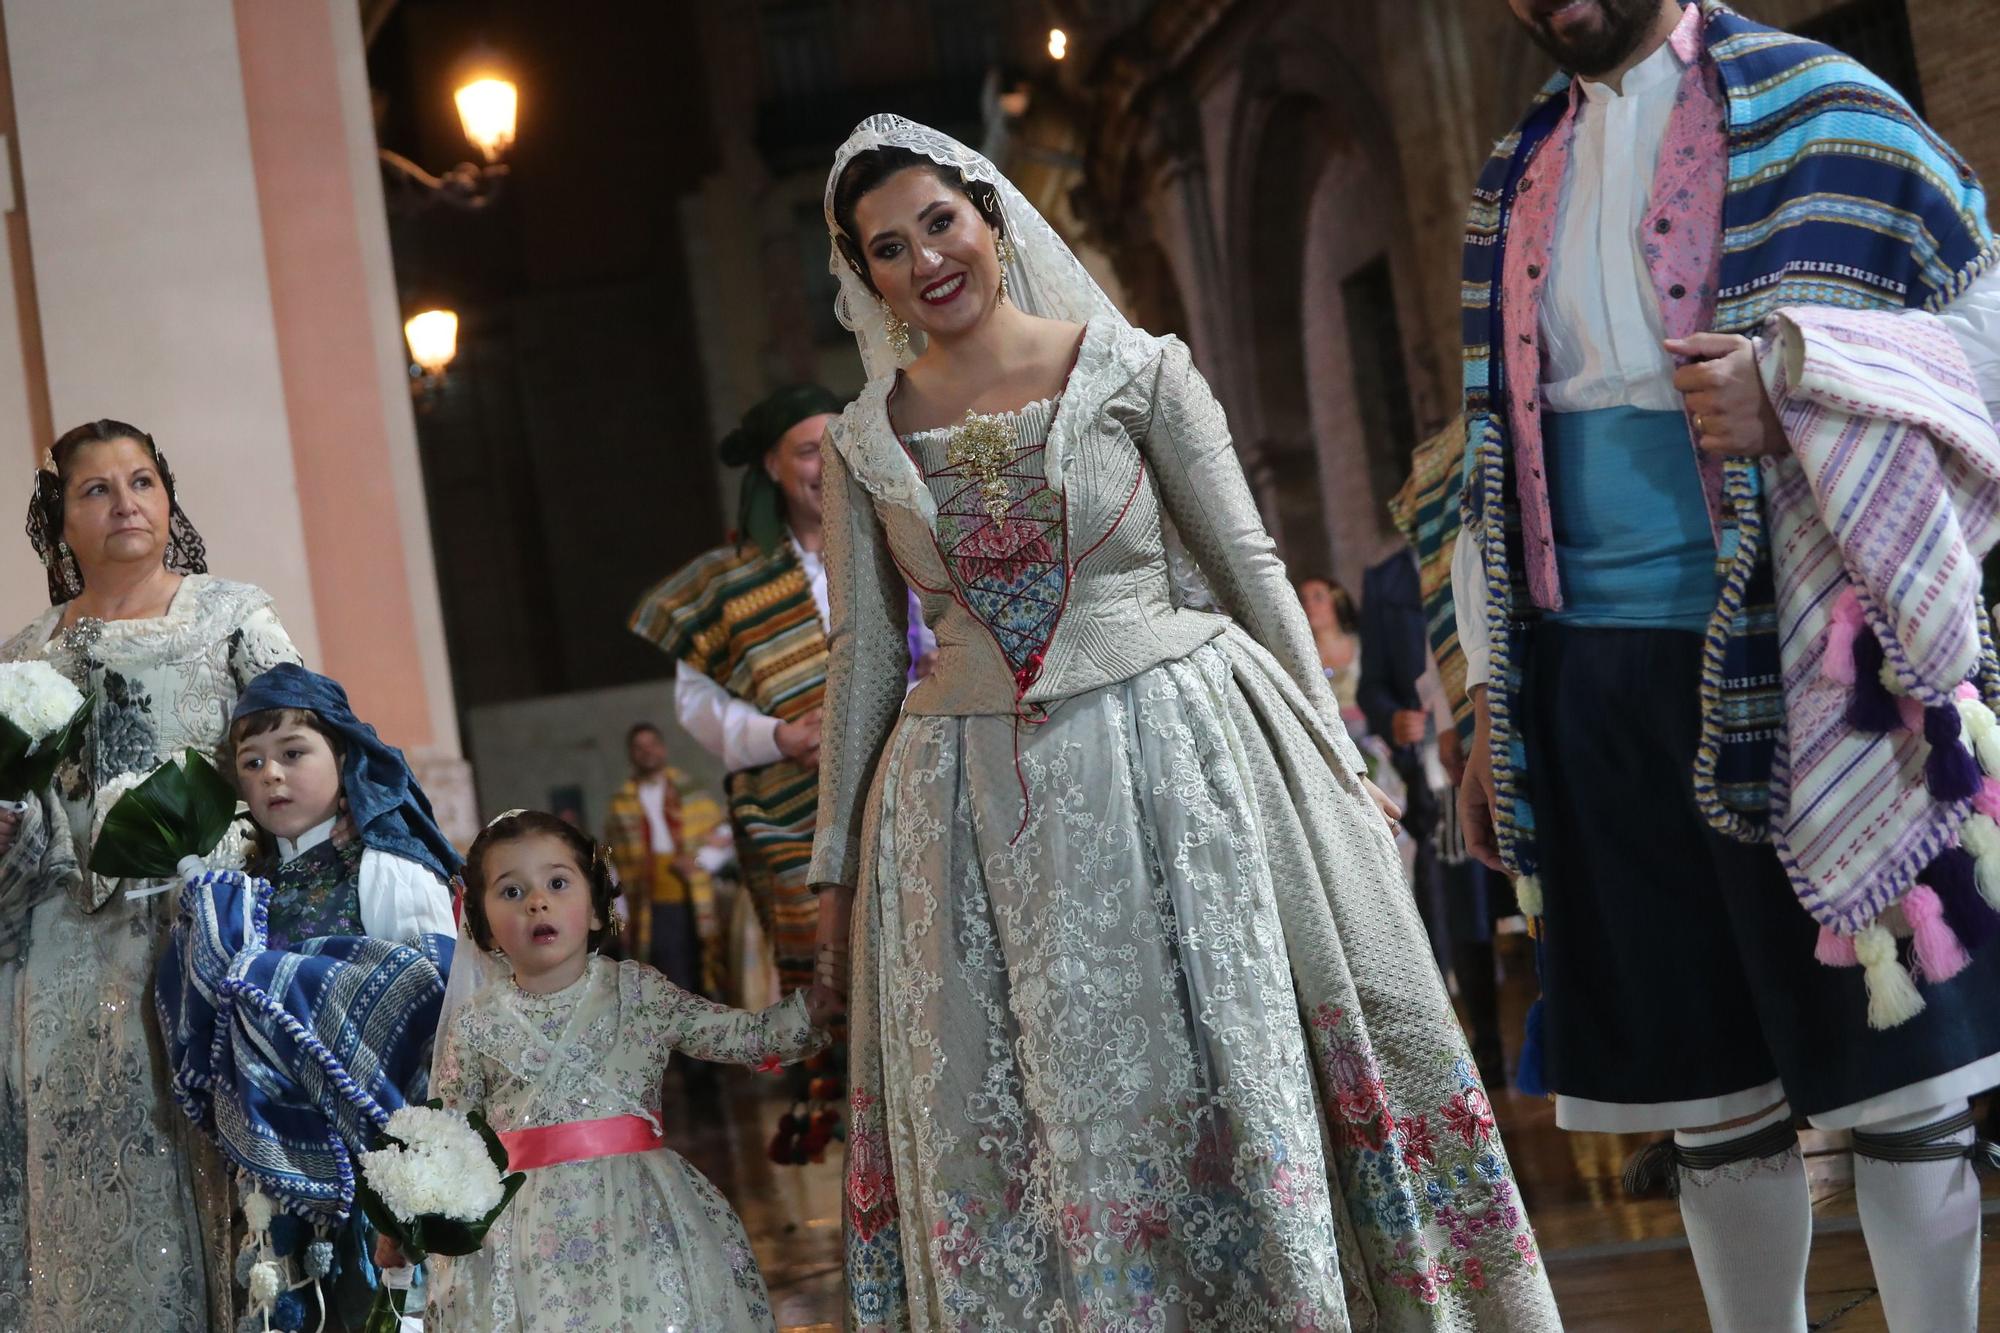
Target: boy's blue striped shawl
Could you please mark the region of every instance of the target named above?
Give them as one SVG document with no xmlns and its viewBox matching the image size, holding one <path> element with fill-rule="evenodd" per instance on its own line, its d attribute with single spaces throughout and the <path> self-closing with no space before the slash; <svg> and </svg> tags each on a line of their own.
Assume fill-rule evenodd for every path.
<svg viewBox="0 0 2000 1333">
<path fill-rule="evenodd" d="M 179 914 L 155 977 L 155 999 L 176 1099 L 196 1125 L 214 1138 L 231 1164 L 275 1197 L 282 1210 L 314 1222 L 344 1221 L 353 1207 L 356 1153 L 371 1149 L 391 1112 L 421 1096 L 455 941 L 442 935 L 422 935 L 414 945 L 363 937 L 315 937 L 282 952 L 265 947 L 270 884 L 237 871 L 218 871 L 189 878 L 180 891 Z"/>
<path fill-rule="evenodd" d="M 1880 79 L 1834 49 L 1749 21 L 1713 0 L 1703 0 L 1705 58 L 1715 63 L 1726 98 L 1728 176 L 1715 330 L 1750 334 L 1779 308 L 1808 305 L 1939 310 L 2000 257 L 1985 215 L 1985 198 L 1973 170 Z M 1520 679 L 1512 631 L 1534 615 L 1520 570 L 1520 535 L 1501 378 L 1504 313 L 1499 300 L 1509 207 L 1523 168 L 1564 116 L 1570 79 L 1561 75 L 1546 85 L 1520 126 L 1497 145 L 1475 188 L 1463 253 L 1464 404 L 1467 428 L 1463 520 L 1484 544 L 1493 655 L 1489 688 L 1499 838 L 1504 859 L 1520 876 L 1537 873 L 1534 817 L 1525 795 L 1524 754 L 1511 720 Z M 1783 719 L 1770 566 L 1756 465 L 1732 460 L 1725 487 L 1729 515 L 1719 555 L 1724 591 L 1708 632 L 1703 685 L 1703 742 L 1695 776 L 1698 799 L 1712 825 L 1747 842 L 1768 837 L 1769 777 Z M 1432 626 L 1452 624 L 1448 584 L 1430 609 Z M 1457 535 L 1441 527 L 1426 536 L 1446 543 Z"/>
</svg>

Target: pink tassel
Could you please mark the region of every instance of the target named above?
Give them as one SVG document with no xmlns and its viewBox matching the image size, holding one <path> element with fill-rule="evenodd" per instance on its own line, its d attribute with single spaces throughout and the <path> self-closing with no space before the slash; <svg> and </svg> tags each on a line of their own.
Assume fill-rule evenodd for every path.
<svg viewBox="0 0 2000 1333">
<path fill-rule="evenodd" d="M 1853 938 L 1836 934 L 1830 927 L 1821 926 L 1814 956 L 1819 963 L 1831 967 L 1850 967 L 1859 965 Z"/>
<path fill-rule="evenodd" d="M 1954 699 L 1978 701 L 1980 697 L 1977 686 L 1971 681 L 1960 682 L 1954 693 Z"/>
<path fill-rule="evenodd" d="M 1855 683 L 1854 640 L 1863 623 L 1863 617 L 1857 593 L 1851 585 L 1844 589 L 1834 604 L 1822 664 L 1822 674 L 1834 682 L 1851 686 Z"/>
<path fill-rule="evenodd" d="M 1920 701 L 1910 696 L 1897 696 L 1896 701 L 1903 728 L 1917 734 L 1922 734 L 1924 726 L 1924 707 Z"/>
<path fill-rule="evenodd" d="M 1988 777 L 1983 780 L 1979 789 L 1972 798 L 1974 807 L 1976 811 L 2000 823 L 2000 779 Z"/>
<path fill-rule="evenodd" d="M 1934 890 L 1922 883 L 1908 891 L 1901 901 L 1904 915 L 1911 926 L 1914 953 L 1927 979 L 1933 982 L 1942 982 L 1962 971 L 1970 961 L 1958 938 L 1944 919 L 1942 905 Z"/>
</svg>

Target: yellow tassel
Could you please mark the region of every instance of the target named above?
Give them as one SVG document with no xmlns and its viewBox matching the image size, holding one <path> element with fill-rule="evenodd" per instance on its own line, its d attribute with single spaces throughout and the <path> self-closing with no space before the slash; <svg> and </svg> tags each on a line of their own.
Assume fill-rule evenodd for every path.
<svg viewBox="0 0 2000 1333">
<path fill-rule="evenodd" d="M 1959 699 L 1955 701 L 1960 714 L 1966 738 L 1977 758 L 1983 771 L 1990 776 L 2000 777 L 2000 720 L 1986 704 L 1977 699 Z"/>
<path fill-rule="evenodd" d="M 1960 714 L 1966 735 L 1976 743 L 1981 738 L 1992 734 L 2000 723 L 1991 709 L 1982 700 L 1971 698 L 1956 698 L 1954 702 Z"/>
<path fill-rule="evenodd" d="M 1962 823 L 1960 831 L 1961 847 L 1975 858 L 1975 880 L 1981 896 L 1996 912 L 2000 912 L 2000 825 L 1984 813 L 1973 813 Z"/>
<path fill-rule="evenodd" d="M 1531 921 L 1543 915 L 1544 903 L 1542 889 L 1537 875 L 1521 876 L 1515 883 L 1517 902 L 1523 913 Z"/>
<path fill-rule="evenodd" d="M 1924 1010 L 1925 1002 L 1907 971 L 1898 960 L 1896 944 L 1888 930 L 1878 923 L 1865 928 L 1855 938 L 1856 955 L 1863 968 L 1868 999 L 1867 1020 L 1870 1027 L 1879 1030 L 1891 1028 L 1908 1021 Z"/>
</svg>

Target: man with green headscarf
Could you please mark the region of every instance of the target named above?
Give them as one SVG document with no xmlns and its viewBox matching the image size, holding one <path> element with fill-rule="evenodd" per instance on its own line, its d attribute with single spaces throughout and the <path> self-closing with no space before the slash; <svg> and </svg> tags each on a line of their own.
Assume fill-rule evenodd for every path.
<svg viewBox="0 0 2000 1333">
<path fill-rule="evenodd" d="M 842 400 L 815 384 L 778 388 L 748 411 L 719 448 L 723 463 L 745 469 L 738 507 L 736 543 L 705 553 L 646 594 L 630 619 L 630 628 L 677 660 L 676 703 L 681 725 L 723 762 L 743 876 L 772 946 L 784 991 L 811 984 L 817 905 L 805 881 L 816 821 L 820 705 L 826 672 L 826 576 L 821 554 L 820 440 Z"/>
</svg>

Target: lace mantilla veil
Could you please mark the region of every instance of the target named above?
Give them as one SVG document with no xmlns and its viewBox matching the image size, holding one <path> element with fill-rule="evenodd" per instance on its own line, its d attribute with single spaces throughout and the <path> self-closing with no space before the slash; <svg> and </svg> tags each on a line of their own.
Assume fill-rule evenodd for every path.
<svg viewBox="0 0 2000 1333">
<path fill-rule="evenodd" d="M 886 112 L 863 119 L 838 150 L 826 184 L 823 204 L 830 245 L 829 271 L 840 282 L 834 310 L 842 326 L 853 332 L 868 382 L 892 374 L 915 359 L 923 348 L 923 335 L 912 329 L 905 353 L 899 358 L 887 339 L 887 309 L 842 253 L 834 210 L 835 190 L 849 163 L 860 154 L 887 146 L 908 149 L 958 174 L 962 181 L 986 184 L 996 191 L 1004 234 L 1012 241 L 1013 259 L 1006 267 L 1007 299 L 1027 314 L 1082 324 L 1095 320 L 1112 324 L 1114 336 L 1133 327 L 1049 223 L 989 159 L 944 133 Z M 1162 526 L 1174 603 L 1208 610 L 1218 605 L 1210 587 L 1164 512 Z"/>
<path fill-rule="evenodd" d="M 892 114 L 877 114 L 862 121 L 838 150 L 826 185 L 824 208 L 830 243 L 829 270 L 841 283 L 834 307 L 841 325 L 854 333 L 867 379 L 873 381 L 909 363 L 922 348 L 923 336 L 912 329 L 909 349 L 900 360 L 889 346 L 885 307 L 845 258 L 838 243 L 839 230 L 834 213 L 834 193 L 840 177 L 856 155 L 884 147 L 905 148 L 958 173 L 961 180 L 989 185 L 997 192 L 1004 233 L 1011 239 L 1015 256 L 1006 269 L 1008 299 L 1028 314 L 1083 324 L 1099 318 L 1127 327 L 1127 321 L 1057 233 L 991 161 L 948 135 Z"/>
</svg>

